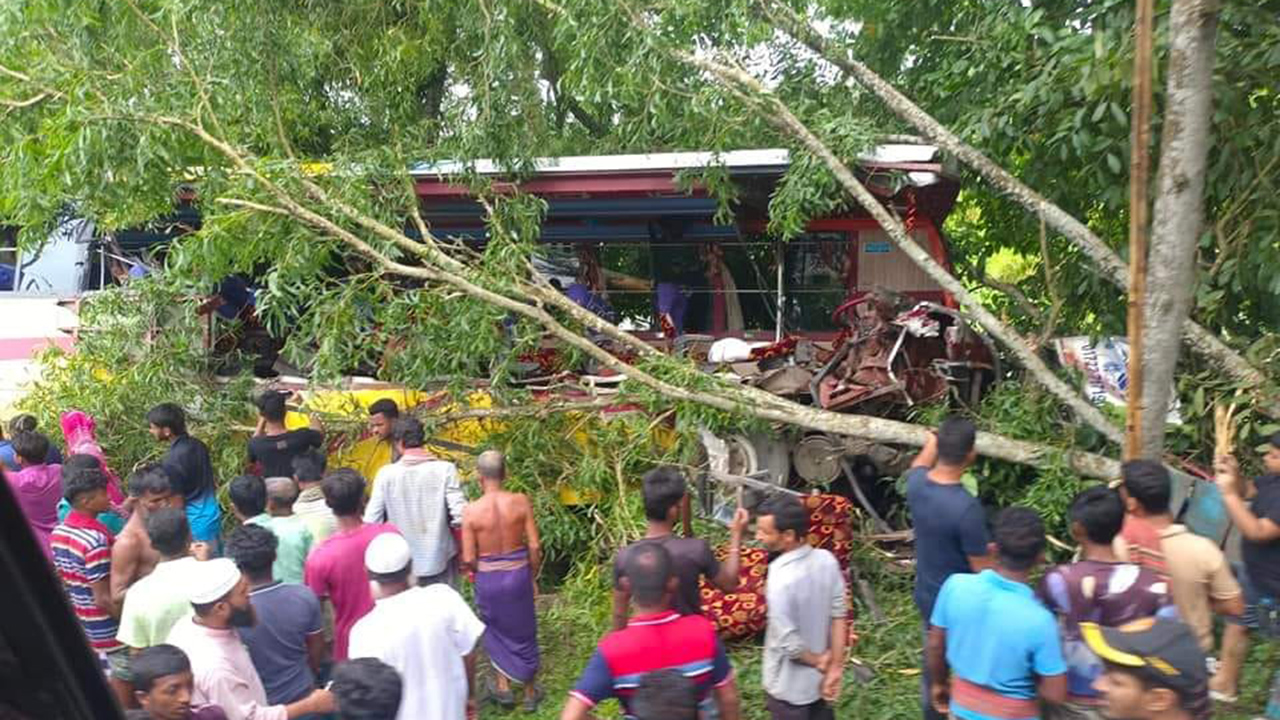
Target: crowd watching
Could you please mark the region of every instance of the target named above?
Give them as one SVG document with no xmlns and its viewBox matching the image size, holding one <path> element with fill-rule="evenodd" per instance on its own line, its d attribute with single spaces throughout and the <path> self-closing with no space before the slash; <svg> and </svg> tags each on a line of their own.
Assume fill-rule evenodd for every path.
<svg viewBox="0 0 1280 720">
<path fill-rule="evenodd" d="M 347 466 L 330 468 L 323 426 L 290 424 L 290 394 L 268 391 L 256 399 L 259 422 L 245 449 L 243 474 L 218 482 L 207 446 L 189 433 L 185 410 L 166 402 L 139 419 L 163 447 L 161 461 L 134 469 L 121 488 L 83 412 L 62 420 L 67 452 L 29 414 L 12 419 L 0 444 L 0 471 L 61 587 L 117 701 L 130 720 L 462 720 L 477 717 L 482 701 L 518 715 L 536 713 L 545 701 L 536 601 L 542 551 L 532 499 L 508 488 L 505 457 L 493 449 L 476 457 L 474 482 L 465 481 L 454 462 L 435 453 L 423 424 L 386 399 L 369 407 L 370 452 Z M 914 540 L 914 601 L 920 617 L 920 715 L 926 720 L 1202 720 L 1237 700 L 1249 641 L 1267 640 L 1280 628 L 1280 434 L 1269 438 L 1259 478 L 1246 478 L 1236 457 L 1219 456 L 1201 486 L 1215 492 L 1241 544 L 1237 563 L 1218 540 L 1197 534 L 1176 514 L 1174 480 L 1166 466 L 1148 459 L 1125 462 L 1116 483 L 1090 485 L 1076 495 L 1056 531 L 1029 507 L 986 508 L 968 482 L 978 459 L 973 423 L 957 416 L 943 421 L 913 461 L 904 481 Z M 568 696 L 554 698 L 562 720 L 585 720 L 609 701 L 629 720 L 735 720 L 748 714 L 720 628 L 703 606 L 704 590 L 733 594 L 745 580 L 748 527 L 767 558 L 761 601 L 767 604 L 759 666 L 762 710 L 775 720 L 835 719 L 850 665 L 850 578 L 835 555 L 814 543 L 811 513 L 794 492 L 778 492 L 751 509 L 737 508 L 722 550 L 677 531 L 690 503 L 686 478 L 677 467 L 656 467 L 639 479 L 639 496 L 647 521 L 643 535 L 619 549 L 612 564 L 613 626 L 580 665 Z M 1275 683 L 1266 717 L 1280 719 L 1280 683 Z"/>
</svg>

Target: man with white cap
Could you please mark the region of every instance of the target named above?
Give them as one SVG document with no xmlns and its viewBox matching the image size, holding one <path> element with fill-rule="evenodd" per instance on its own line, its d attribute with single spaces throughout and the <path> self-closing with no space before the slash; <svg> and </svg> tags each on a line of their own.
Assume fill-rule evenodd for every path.
<svg viewBox="0 0 1280 720">
<path fill-rule="evenodd" d="M 249 585 L 233 561 L 223 558 L 202 563 L 202 572 L 188 579 L 190 600 L 195 615 L 178 623 L 169 634 L 168 642 L 184 651 L 189 658 L 194 679 L 194 702 L 221 705 L 229 720 L 289 720 L 313 713 L 326 713 L 334 711 L 333 697 L 327 690 L 316 690 L 302 700 L 286 705 L 268 705 L 264 688 L 250 657 L 234 628 L 252 626 L 256 618 L 249 597 Z"/>
<path fill-rule="evenodd" d="M 446 584 L 414 586 L 411 575 L 413 558 L 408 542 L 398 534 L 381 534 L 370 542 L 365 553 L 365 562 L 376 603 L 374 609 L 358 621 L 351 630 L 349 651 L 352 658 L 371 657 L 379 659 L 396 669 L 403 680 L 403 695 L 397 716 L 397 720 L 462 720 L 475 711 L 470 692 L 474 686 L 475 648 L 486 628 L 458 593 Z"/>
</svg>

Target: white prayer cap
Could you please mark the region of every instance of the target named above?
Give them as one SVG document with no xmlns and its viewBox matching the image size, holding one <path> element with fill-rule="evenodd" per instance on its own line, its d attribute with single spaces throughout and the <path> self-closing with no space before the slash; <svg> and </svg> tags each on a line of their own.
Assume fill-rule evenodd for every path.
<svg viewBox="0 0 1280 720">
<path fill-rule="evenodd" d="M 410 564 L 412 557 L 410 548 L 406 540 L 400 534 L 387 532 L 379 535 L 372 540 L 366 549 L 364 558 L 366 567 L 369 571 L 378 574 L 389 575 L 401 572 Z"/>
<path fill-rule="evenodd" d="M 241 579 L 241 572 L 232 560 L 225 558 L 219 558 L 201 562 L 199 572 L 193 573 L 189 580 L 188 600 L 193 604 L 201 605 L 215 602 L 227 595 Z"/>
</svg>

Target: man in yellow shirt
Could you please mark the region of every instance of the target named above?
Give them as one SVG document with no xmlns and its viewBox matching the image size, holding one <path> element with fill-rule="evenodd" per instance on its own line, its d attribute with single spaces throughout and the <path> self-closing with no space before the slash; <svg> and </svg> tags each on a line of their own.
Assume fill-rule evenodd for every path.
<svg viewBox="0 0 1280 720">
<path fill-rule="evenodd" d="M 335 464 L 342 467 L 348 467 L 357 471 L 368 480 L 365 491 L 367 498 L 371 495 L 377 473 L 384 466 L 390 464 L 398 459 L 393 436 L 393 427 L 400 414 L 399 408 L 395 401 L 388 398 L 382 398 L 369 405 L 369 425 L 371 436 L 361 440 L 344 453 L 342 459 Z"/>
</svg>

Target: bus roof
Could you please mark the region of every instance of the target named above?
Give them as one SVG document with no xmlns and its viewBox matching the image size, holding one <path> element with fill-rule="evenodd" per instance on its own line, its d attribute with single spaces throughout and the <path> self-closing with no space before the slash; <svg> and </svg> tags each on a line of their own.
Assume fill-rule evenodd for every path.
<svg viewBox="0 0 1280 720">
<path fill-rule="evenodd" d="M 537 176 L 588 174 L 617 174 L 674 172 L 705 167 L 724 167 L 734 174 L 752 175 L 782 174 L 790 164 L 790 152 L 785 149 L 745 149 L 747 150 L 574 156 L 536 158 L 533 163 Z M 944 172 L 937 147 L 923 144 L 883 144 L 875 147 L 857 158 L 858 165 L 890 169 L 897 168 L 907 171 L 915 184 L 924 185 L 934 181 Z M 440 178 L 472 171 L 483 176 L 506 175 L 506 171 L 496 160 L 482 159 L 471 162 L 461 161 L 425 162 L 414 165 L 410 170 L 411 175 L 419 179 Z"/>
</svg>

